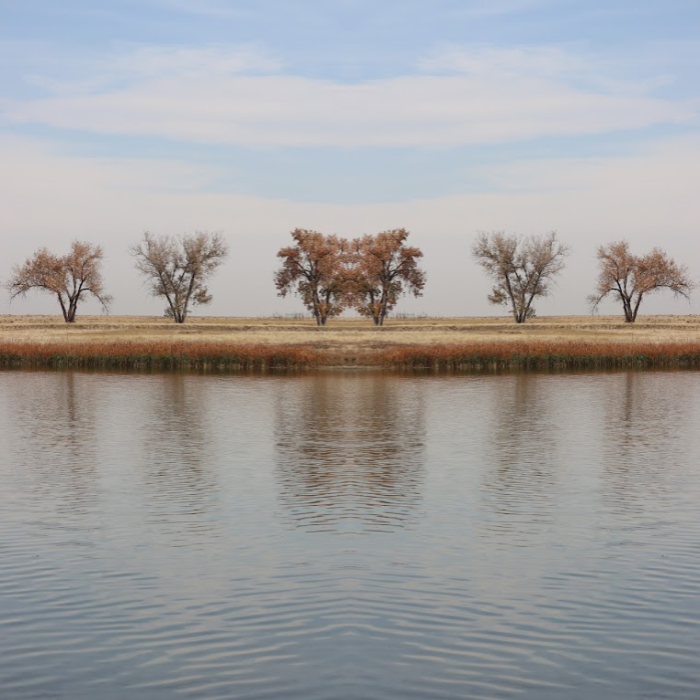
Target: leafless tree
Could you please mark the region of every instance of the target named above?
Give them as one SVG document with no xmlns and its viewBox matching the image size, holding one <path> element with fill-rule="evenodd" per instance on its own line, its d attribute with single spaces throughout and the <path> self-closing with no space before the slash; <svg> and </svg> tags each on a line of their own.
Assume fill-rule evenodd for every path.
<svg viewBox="0 0 700 700">
<path fill-rule="evenodd" d="M 178 323 L 185 323 L 191 305 L 207 305 L 212 299 L 205 284 L 212 274 L 223 262 L 228 254 L 228 247 L 220 233 L 200 232 L 179 237 L 163 235 L 159 236 L 145 231 L 142 242 L 132 247 L 131 252 L 136 261 L 137 270 L 149 281 L 152 296 L 165 298 L 168 303 L 164 314 Z"/>
<path fill-rule="evenodd" d="M 346 303 L 346 279 L 344 267 L 344 253 L 348 242 L 336 236 L 328 236 L 315 231 L 297 228 L 290 233 L 294 241 L 294 245 L 283 248 L 276 255 L 282 259 L 282 266 L 275 274 L 275 283 L 279 296 L 285 297 L 290 291 L 299 295 L 307 309 L 311 312 L 319 326 L 325 326 L 328 318 L 338 315 L 344 310 Z"/>
<path fill-rule="evenodd" d="M 629 250 L 629 243 L 625 240 L 598 247 L 597 255 L 600 267 L 596 292 L 588 297 L 592 310 L 596 310 L 603 299 L 610 295 L 622 302 L 625 322 L 632 322 L 636 320 L 641 303 L 645 296 L 663 289 L 667 289 L 673 292 L 675 296 L 681 296 L 689 300 L 691 291 L 695 286 L 689 275 L 686 267 L 679 265 L 662 250 L 656 247 L 648 254 L 641 256 L 633 255 Z"/>
<path fill-rule="evenodd" d="M 410 232 L 402 228 L 385 231 L 375 235 L 368 235 L 353 241 L 353 254 L 350 264 L 352 285 L 351 290 L 351 302 L 360 314 L 372 318 L 375 326 L 382 326 L 387 315 L 396 305 L 400 296 L 407 291 L 416 296 L 421 296 L 425 283 L 425 273 L 418 266 L 418 260 L 423 254 L 419 248 L 404 245 Z"/>
<path fill-rule="evenodd" d="M 106 312 L 113 298 L 105 293 L 101 269 L 103 254 L 102 247 L 93 244 L 76 240 L 72 242 L 70 252 L 62 256 L 55 255 L 44 248 L 40 249 L 22 265 L 13 267 L 12 276 L 5 286 L 10 291 L 11 299 L 20 296 L 25 296 L 30 290 L 35 289 L 47 292 L 56 296 L 60 304 L 64 319 L 68 323 L 75 322 L 78 304 L 87 296 L 94 296 L 100 303 Z"/>
<path fill-rule="evenodd" d="M 510 306 L 515 323 L 522 323 L 535 315 L 533 303 L 536 298 L 548 296 L 555 276 L 565 267 L 564 259 L 569 253 L 569 248 L 558 241 L 555 231 L 541 236 L 522 237 L 500 231 L 493 232 L 480 232 L 472 248 L 472 252 L 478 263 L 494 281 L 494 288 L 488 298 L 492 304 Z"/>
</svg>

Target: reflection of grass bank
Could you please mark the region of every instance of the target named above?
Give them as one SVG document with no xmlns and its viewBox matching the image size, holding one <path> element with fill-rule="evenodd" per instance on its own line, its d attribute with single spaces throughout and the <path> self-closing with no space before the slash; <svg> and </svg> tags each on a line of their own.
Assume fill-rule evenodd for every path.
<svg viewBox="0 0 700 700">
<path fill-rule="evenodd" d="M 654 343 L 626 343 L 604 342 L 592 343 L 576 341 L 548 342 L 501 342 L 449 345 L 403 346 L 382 352 L 378 358 L 382 364 L 399 368 L 424 368 L 470 370 L 523 370 L 641 368 L 679 368 L 700 367 L 700 342 L 672 344 Z"/>
<path fill-rule="evenodd" d="M 151 317 L 81 317 L 76 324 L 66 324 L 54 316 L 0 316 L 0 366 L 11 367 L 236 370 L 330 366 L 377 366 L 474 370 L 507 369 L 668 367 L 700 367 L 700 316 L 651 316 L 630 325 L 615 317 L 548 317 L 517 325 L 505 318 L 390 319 L 383 328 L 373 328 L 365 319 L 334 319 L 327 328 L 317 328 L 312 321 L 273 319 L 195 318 L 182 325 Z"/>
<path fill-rule="evenodd" d="M 304 347 L 284 346 L 239 345 L 211 342 L 192 343 L 174 342 L 105 342 L 94 341 L 78 343 L 65 342 L 0 344 L 0 366 L 23 368 L 88 369 L 221 370 L 262 370 L 272 368 L 300 368 L 319 364 L 318 353 Z"/>
</svg>

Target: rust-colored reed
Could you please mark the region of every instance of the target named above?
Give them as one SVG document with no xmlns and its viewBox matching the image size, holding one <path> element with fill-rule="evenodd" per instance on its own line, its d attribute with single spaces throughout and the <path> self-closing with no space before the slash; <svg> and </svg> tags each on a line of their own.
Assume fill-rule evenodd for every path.
<svg viewBox="0 0 700 700">
<path fill-rule="evenodd" d="M 400 368 L 423 368 L 469 370 L 522 370 L 624 368 L 700 367 L 700 343 L 694 342 L 658 344 L 651 343 L 593 342 L 568 340 L 560 341 L 504 342 L 483 342 L 467 344 L 442 344 L 397 346 L 381 351 L 376 358 L 377 363 Z"/>
<path fill-rule="evenodd" d="M 76 369 L 227 370 L 303 369 L 327 365 L 365 365 L 409 369 L 428 369 L 472 371 L 515 370 L 700 367 L 700 342 L 662 343 L 564 340 L 560 341 L 485 341 L 462 344 L 437 343 L 368 348 L 348 354 L 336 346 L 319 347 L 285 344 L 236 344 L 221 341 L 175 342 L 164 340 L 132 341 L 120 340 L 106 341 L 92 340 L 80 342 L 65 341 L 0 343 L 0 367 Z"/>
<path fill-rule="evenodd" d="M 93 341 L 80 343 L 62 342 L 38 343 L 0 343 L 0 366 L 6 367 L 146 369 L 164 370 L 177 369 L 202 370 L 236 370 L 288 368 L 302 368 L 318 364 L 318 353 L 311 349 L 297 346 L 243 345 L 220 342 L 119 341 Z"/>
</svg>

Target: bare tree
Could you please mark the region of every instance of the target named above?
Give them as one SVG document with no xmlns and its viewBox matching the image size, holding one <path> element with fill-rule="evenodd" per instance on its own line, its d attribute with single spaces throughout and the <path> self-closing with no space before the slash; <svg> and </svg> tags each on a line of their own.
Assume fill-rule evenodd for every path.
<svg viewBox="0 0 700 700">
<path fill-rule="evenodd" d="M 555 231 L 542 236 L 522 237 L 500 231 L 480 232 L 472 248 L 472 253 L 478 263 L 495 282 L 489 301 L 497 305 L 510 305 L 512 314 L 516 323 L 522 323 L 535 315 L 533 303 L 536 298 L 548 296 L 555 276 L 565 267 L 564 259 L 569 253 L 569 248 L 558 242 Z"/>
<path fill-rule="evenodd" d="M 93 244 L 76 240 L 72 242 L 70 252 L 62 257 L 49 252 L 45 247 L 40 249 L 21 266 L 14 266 L 11 278 L 5 285 L 13 299 L 18 296 L 24 297 L 31 289 L 37 289 L 56 296 L 60 304 L 64 319 L 68 323 L 75 322 L 78 304 L 87 296 L 94 296 L 100 303 L 106 312 L 113 298 L 105 293 L 101 269 L 103 254 L 102 247 Z"/>
<path fill-rule="evenodd" d="M 418 266 L 418 260 L 423 254 L 419 248 L 404 245 L 409 232 L 402 228 L 382 232 L 373 236 L 367 235 L 360 239 L 353 240 L 353 257 L 351 261 L 352 303 L 360 314 L 371 318 L 376 326 L 382 326 L 387 315 L 396 305 L 400 296 L 407 291 L 417 297 L 421 296 L 425 283 L 425 274 Z"/>
<path fill-rule="evenodd" d="M 324 326 L 329 318 L 339 315 L 345 308 L 346 279 L 344 269 L 344 253 L 348 242 L 335 236 L 328 236 L 315 231 L 297 228 L 290 233 L 295 242 L 292 246 L 282 248 L 276 255 L 282 259 L 282 266 L 275 274 L 274 280 L 279 296 L 285 297 L 288 293 L 293 292 L 299 295 L 307 309 L 311 312 L 319 326 Z"/>
<path fill-rule="evenodd" d="M 208 305 L 212 299 L 205 285 L 210 276 L 223 262 L 228 254 L 228 247 L 220 233 L 200 232 L 179 237 L 157 236 L 145 231 L 142 242 L 132 247 L 131 252 L 135 259 L 138 271 L 149 281 L 152 295 L 166 298 L 167 304 L 164 314 L 178 323 L 185 323 L 191 305 Z"/>
<path fill-rule="evenodd" d="M 680 266 L 661 249 L 655 248 L 648 254 L 641 256 L 633 255 L 629 250 L 629 244 L 625 240 L 598 247 L 597 255 L 600 267 L 596 293 L 587 297 L 594 312 L 602 300 L 609 295 L 621 301 L 626 322 L 635 322 L 642 300 L 647 295 L 666 288 L 673 292 L 675 296 L 681 296 L 689 300 L 694 285 L 685 266 Z"/>
</svg>

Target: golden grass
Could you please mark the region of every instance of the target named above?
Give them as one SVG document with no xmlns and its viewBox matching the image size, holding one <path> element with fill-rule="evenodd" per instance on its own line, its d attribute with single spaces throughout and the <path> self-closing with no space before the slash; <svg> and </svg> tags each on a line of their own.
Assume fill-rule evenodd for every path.
<svg viewBox="0 0 700 700">
<path fill-rule="evenodd" d="M 620 317 L 548 317 L 517 325 L 507 318 L 391 319 L 383 328 L 374 328 L 366 319 L 335 319 L 326 328 L 317 328 L 310 319 L 193 318 L 182 326 L 158 317 L 80 317 L 75 324 L 67 324 L 55 316 L 1 316 L 0 321 L 0 366 L 225 369 L 305 368 L 324 365 L 452 368 L 456 369 L 578 367 L 698 366 L 697 356 L 700 352 L 700 316 L 667 316 L 645 317 L 634 324 L 626 324 Z"/>
</svg>

